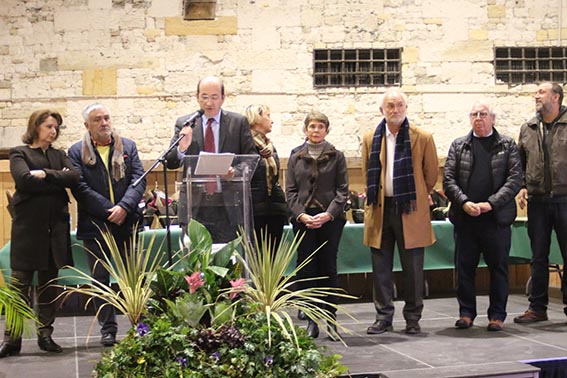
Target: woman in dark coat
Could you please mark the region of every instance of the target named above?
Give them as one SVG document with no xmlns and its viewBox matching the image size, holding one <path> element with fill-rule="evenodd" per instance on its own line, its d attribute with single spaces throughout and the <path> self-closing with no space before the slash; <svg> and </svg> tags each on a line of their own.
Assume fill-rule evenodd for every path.
<svg viewBox="0 0 567 378">
<path fill-rule="evenodd" d="M 289 218 L 289 211 L 283 190 L 279 183 L 279 177 L 280 163 L 276 149 L 272 142 L 266 135 L 272 131 L 272 121 L 269 107 L 265 105 L 249 105 L 244 112 L 248 120 L 256 149 L 261 157 L 251 183 L 251 188 L 253 208 L 254 228 L 258 240 L 267 233 L 270 238 L 274 250 L 276 250 L 282 238 L 283 228 Z"/>
<path fill-rule="evenodd" d="M 304 144 L 295 149 L 288 162 L 288 169 L 286 177 L 286 191 L 287 201 L 292 213 L 291 223 L 295 234 L 305 234 L 298 248 L 297 265 L 301 264 L 316 250 L 320 248 L 312 258 L 311 262 L 298 272 L 299 279 L 325 277 L 324 279 L 301 282 L 300 290 L 315 285 L 322 287 L 338 288 L 337 262 L 338 246 L 346 220 L 344 210 L 348 195 L 348 176 L 345 155 L 324 139 L 329 131 L 329 120 L 325 114 L 313 111 L 309 113 L 304 122 L 304 129 L 307 139 Z M 315 319 L 309 319 L 307 333 L 314 338 L 318 337 L 319 329 Z M 334 341 L 339 340 L 335 324 L 329 324 L 327 329 L 329 337 Z M 331 304 L 337 305 L 337 296 L 328 296 L 325 300 Z M 324 309 L 328 311 L 330 317 L 334 317 L 336 309 L 332 305 Z"/>
<path fill-rule="evenodd" d="M 14 212 L 11 234 L 11 256 L 12 283 L 30 302 L 30 290 L 35 272 L 38 272 L 39 295 L 38 300 L 38 316 L 41 323 L 38 327 L 38 346 L 43 350 L 50 352 L 61 352 L 62 348 L 51 339 L 56 308 L 54 300 L 56 296 L 55 288 L 49 286 L 49 281 L 57 277 L 59 268 L 73 264 L 70 237 L 70 217 L 68 209 L 69 198 L 66 189 L 78 184 L 80 176 L 63 150 L 54 149 L 51 145 L 59 135 L 62 119 L 59 113 L 49 110 L 37 110 L 29 118 L 27 130 L 22 139 L 26 145 L 15 147 L 10 150 L 10 170 L 15 183 L 16 191 L 13 197 Z M 0 346 L 0 358 L 19 354 L 21 347 L 21 337 L 13 336 L 6 329 L 3 342 Z"/>
</svg>

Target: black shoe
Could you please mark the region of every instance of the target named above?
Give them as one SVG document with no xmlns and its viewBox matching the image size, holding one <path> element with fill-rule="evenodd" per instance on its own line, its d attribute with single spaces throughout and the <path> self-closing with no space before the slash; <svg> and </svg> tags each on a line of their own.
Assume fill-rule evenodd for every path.
<svg viewBox="0 0 567 378">
<path fill-rule="evenodd" d="M 18 355 L 20 354 L 21 346 L 21 340 L 17 341 L 13 343 L 3 342 L 0 346 L 0 358 L 4 358 L 5 357 Z"/>
<path fill-rule="evenodd" d="M 406 334 L 415 335 L 421 333 L 421 329 L 419 323 L 417 322 L 411 322 L 406 324 L 405 332 Z"/>
<path fill-rule="evenodd" d="M 40 349 L 44 351 L 56 353 L 61 353 L 62 349 L 59 345 L 55 343 L 51 336 L 39 336 L 37 342 Z"/>
<path fill-rule="evenodd" d="M 338 332 L 336 324 L 328 323 L 327 326 L 327 334 L 330 340 L 334 342 L 338 341 L 340 340 L 340 336 Z"/>
<path fill-rule="evenodd" d="M 104 333 L 106 334 L 102 334 L 100 342 L 103 346 L 109 347 L 113 346 L 117 343 L 116 340 L 116 335 L 113 333 Z"/>
<path fill-rule="evenodd" d="M 300 320 L 307 320 L 307 316 L 306 315 L 302 310 L 298 310 L 297 317 Z"/>
<path fill-rule="evenodd" d="M 393 331 L 393 328 L 391 324 L 385 321 L 382 320 L 374 322 L 371 326 L 370 325 L 367 329 L 367 334 L 381 334 L 387 331 Z"/>
<path fill-rule="evenodd" d="M 312 337 L 313 338 L 317 338 L 319 335 L 319 328 L 316 322 L 312 320 L 310 320 L 308 321 L 307 332 L 308 336 Z"/>
</svg>

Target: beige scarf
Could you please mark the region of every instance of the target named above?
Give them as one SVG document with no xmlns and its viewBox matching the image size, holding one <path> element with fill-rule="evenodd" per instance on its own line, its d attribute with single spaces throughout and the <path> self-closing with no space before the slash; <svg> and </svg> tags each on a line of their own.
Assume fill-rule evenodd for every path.
<svg viewBox="0 0 567 378">
<path fill-rule="evenodd" d="M 271 141 L 263 134 L 256 131 L 252 131 L 253 138 L 255 145 L 258 149 L 259 153 L 264 160 L 266 165 L 266 175 L 268 195 L 271 195 L 272 191 L 272 185 L 274 177 L 277 176 L 278 172 L 277 165 L 274 157 L 273 156 L 273 145 Z"/>
<path fill-rule="evenodd" d="M 123 147 L 121 139 L 117 132 L 113 130 L 112 136 L 114 143 L 114 149 L 111 160 L 113 177 L 115 181 L 118 181 L 125 177 L 125 166 L 123 152 Z M 84 137 L 82 143 L 81 160 L 82 158 L 83 163 L 89 166 L 94 166 L 96 163 L 96 155 L 94 151 L 94 147 L 89 133 L 87 132 Z"/>
</svg>

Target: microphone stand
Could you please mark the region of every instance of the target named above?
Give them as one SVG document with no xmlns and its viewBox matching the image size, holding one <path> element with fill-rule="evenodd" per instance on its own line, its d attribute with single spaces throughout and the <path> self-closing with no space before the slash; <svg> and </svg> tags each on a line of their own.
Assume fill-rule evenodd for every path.
<svg viewBox="0 0 567 378">
<path fill-rule="evenodd" d="M 145 171 L 143 175 L 134 182 L 132 186 L 135 187 L 160 163 L 163 165 L 164 187 L 165 201 L 165 209 L 166 231 L 167 252 L 168 262 L 171 267 L 172 261 L 172 254 L 171 237 L 170 226 L 169 203 L 167 177 L 167 161 L 166 157 L 173 149 L 177 147 L 180 142 L 184 137 L 182 134 L 175 142 L 171 144 L 169 148 L 159 156 L 149 168 Z"/>
</svg>

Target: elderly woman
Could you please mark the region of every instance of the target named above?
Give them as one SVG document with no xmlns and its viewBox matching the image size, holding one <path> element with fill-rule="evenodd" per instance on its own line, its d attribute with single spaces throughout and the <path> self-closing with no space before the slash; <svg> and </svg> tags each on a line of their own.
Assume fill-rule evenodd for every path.
<svg viewBox="0 0 567 378">
<path fill-rule="evenodd" d="M 251 185 L 255 234 L 260 241 L 261 235 L 266 235 L 270 238 L 274 251 L 278 246 L 282 237 L 284 224 L 286 224 L 289 216 L 289 212 L 284 193 L 279 183 L 279 174 L 280 164 L 276 149 L 267 135 L 272 129 L 272 123 L 270 109 L 265 105 L 249 105 L 244 112 L 249 122 L 255 146 L 261 158 L 255 172 Z"/>
<path fill-rule="evenodd" d="M 70 237 L 70 217 L 68 209 L 69 198 L 66 189 L 78 184 L 80 175 L 74 168 L 64 151 L 52 148 L 52 144 L 59 136 L 62 118 L 59 113 L 49 110 L 37 110 L 30 116 L 27 129 L 22 138 L 25 145 L 12 148 L 9 155 L 11 173 L 15 183 L 16 191 L 13 197 L 14 211 L 11 233 L 11 255 L 12 283 L 28 301 L 34 273 L 38 271 L 38 304 L 39 312 L 38 345 L 41 350 L 59 353 L 63 349 L 51 339 L 56 308 L 55 298 L 56 294 L 55 289 L 49 285 L 51 279 L 56 278 L 61 267 L 73 264 Z M 21 335 L 12 335 L 6 329 L 3 342 L 0 346 L 0 358 L 19 354 L 21 347 Z"/>
<path fill-rule="evenodd" d="M 292 214 L 292 224 L 295 235 L 304 233 L 304 237 L 298 248 L 298 265 L 307 259 L 317 248 L 321 247 L 313 257 L 311 263 L 299 272 L 299 279 L 325 277 L 325 279 L 302 282 L 300 290 L 311 286 L 338 288 L 337 261 L 338 247 L 345 222 L 344 208 L 348 197 L 348 178 L 346 161 L 343 153 L 325 140 L 330 125 L 327 116 L 320 112 L 312 111 L 306 117 L 304 123 L 304 132 L 307 138 L 306 143 L 296 149 L 289 159 L 286 180 L 286 195 Z M 314 338 L 318 337 L 319 329 L 315 319 L 309 319 L 307 333 Z M 333 340 L 337 340 L 336 326 L 329 324 L 327 329 L 329 337 Z M 337 304 L 337 299 L 334 295 L 323 299 L 332 304 Z M 335 307 L 329 306 L 323 309 L 328 311 L 331 317 L 335 316 Z"/>
</svg>

